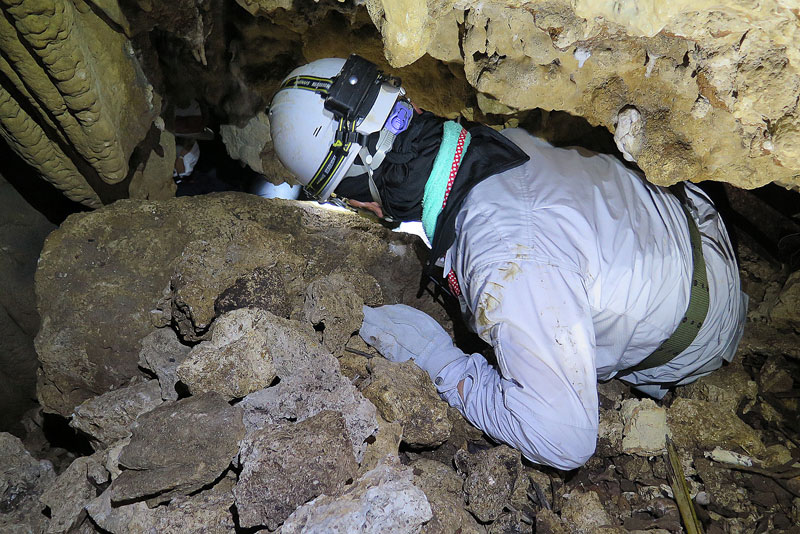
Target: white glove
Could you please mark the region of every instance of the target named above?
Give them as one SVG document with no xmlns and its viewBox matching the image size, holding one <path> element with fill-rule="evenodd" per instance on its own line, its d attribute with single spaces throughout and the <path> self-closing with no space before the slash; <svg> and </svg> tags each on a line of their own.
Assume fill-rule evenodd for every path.
<svg viewBox="0 0 800 534">
<path fill-rule="evenodd" d="M 359 333 L 364 341 L 375 348 L 387 359 L 394 362 L 402 362 L 411 359 L 435 380 L 442 369 L 454 361 L 466 357 L 464 353 L 453 345 L 451 339 L 445 330 L 431 317 L 425 313 L 402 303 L 374 308 L 363 306 L 364 320 Z"/>
</svg>

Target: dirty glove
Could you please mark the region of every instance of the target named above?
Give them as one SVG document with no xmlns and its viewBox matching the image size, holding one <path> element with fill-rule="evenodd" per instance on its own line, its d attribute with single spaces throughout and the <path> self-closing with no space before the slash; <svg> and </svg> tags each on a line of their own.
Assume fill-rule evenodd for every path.
<svg viewBox="0 0 800 534">
<path fill-rule="evenodd" d="M 375 348 L 387 359 L 394 362 L 402 362 L 411 359 L 431 376 L 434 381 L 443 368 L 457 360 L 466 357 L 464 353 L 454 346 L 449 335 L 434 319 L 425 313 L 409 306 L 401 304 L 373 307 L 363 306 L 364 320 L 359 333 L 364 341 Z"/>
</svg>

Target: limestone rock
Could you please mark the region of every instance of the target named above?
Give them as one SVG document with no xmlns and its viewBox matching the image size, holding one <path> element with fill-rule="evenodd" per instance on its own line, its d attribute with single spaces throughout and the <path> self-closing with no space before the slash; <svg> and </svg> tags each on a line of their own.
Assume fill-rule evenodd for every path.
<svg viewBox="0 0 800 534">
<path fill-rule="evenodd" d="M 70 425 L 88 435 L 94 448 L 97 450 L 105 448 L 117 441 L 130 436 L 130 426 L 139 416 L 152 410 L 162 403 L 161 388 L 157 380 L 150 380 L 111 391 L 85 401 L 76 407 Z"/>
<path fill-rule="evenodd" d="M 230 124 L 224 124 L 220 126 L 220 135 L 230 157 L 241 162 L 257 173 L 264 174 L 264 169 L 261 158 L 266 145 L 271 142 L 269 119 L 263 111 L 255 115 L 242 127 Z"/>
<path fill-rule="evenodd" d="M 598 438 L 597 449 L 596 454 L 603 456 L 614 456 L 622 453 L 623 441 L 623 434 L 624 424 L 620 412 L 613 409 L 601 409 L 599 411 Z"/>
<path fill-rule="evenodd" d="M 175 496 L 189 494 L 214 481 L 226 470 L 238 451 L 238 442 L 245 435 L 240 408 L 231 406 L 217 393 L 206 393 L 172 402 L 168 402 L 139 418 L 133 425 L 131 441 L 122 451 L 119 460 L 120 465 L 126 468 L 113 482 L 110 488 L 112 501 L 116 503 L 153 497 L 158 502 L 164 502 Z"/>
<path fill-rule="evenodd" d="M 180 343 L 176 333 L 170 328 L 159 328 L 144 337 L 141 341 L 141 350 L 139 354 L 139 366 L 152 372 L 157 376 L 161 391 L 162 400 L 178 400 L 178 395 L 175 386 L 177 379 L 176 372 L 178 367 L 187 357 L 192 348 Z"/>
<path fill-rule="evenodd" d="M 0 433 L 0 530 L 4 532 L 21 533 L 44 532 L 49 522 L 42 512 L 45 506 L 39 498 L 55 478 L 54 466 L 48 461 L 34 459 L 25 449 L 19 438 L 7 433 Z"/>
<path fill-rule="evenodd" d="M 403 427 L 403 442 L 413 446 L 433 446 L 441 444 L 449 437 L 452 426 L 447 415 L 447 404 L 440 399 L 427 373 L 410 361 L 398 364 L 376 357 L 371 360 L 371 381 L 362 391 L 365 397 L 371 401 L 386 420 L 400 423 Z"/>
<path fill-rule="evenodd" d="M 571 532 L 578 534 L 592 534 L 599 531 L 597 530 L 604 526 L 613 526 L 612 520 L 607 513 L 599 496 L 596 492 L 592 491 L 583 492 L 579 491 L 572 491 L 561 512 L 562 519 L 569 527 Z"/>
<path fill-rule="evenodd" d="M 243 397 L 253 392 L 266 387 L 272 382 L 276 375 L 275 367 L 272 361 L 271 348 L 268 344 L 264 325 L 269 319 L 267 312 L 252 308 L 245 308 L 230 312 L 218 318 L 214 324 L 210 341 L 203 342 L 192 349 L 187 358 L 177 369 L 177 376 L 182 383 L 186 384 L 192 394 L 214 391 L 220 394 L 227 400 Z"/>
<path fill-rule="evenodd" d="M 363 321 L 362 307 L 364 303 L 355 287 L 342 274 L 332 274 L 313 281 L 306 289 L 303 310 L 304 318 L 316 327 L 322 329 L 322 342 L 327 349 L 336 356 L 342 353 L 345 345 L 353 333 L 358 331 Z"/>
<path fill-rule="evenodd" d="M 676 394 L 680 397 L 690 398 L 713 403 L 719 408 L 735 413 L 743 402 L 754 402 L 758 393 L 758 386 L 737 359 L 708 375 L 684 387 L 676 388 Z"/>
<path fill-rule="evenodd" d="M 775 304 L 770 311 L 769 316 L 772 323 L 779 327 L 793 329 L 800 333 L 800 307 L 797 302 L 800 302 L 800 271 L 796 271 L 789 276 L 782 289 Z"/>
<path fill-rule="evenodd" d="M 108 481 L 109 474 L 94 456 L 77 458 L 47 489 L 40 498 L 41 502 L 49 507 L 51 520 L 46 531 L 51 534 L 63 533 L 78 525 L 85 517 L 83 510 L 88 503 L 97 497 L 99 492 L 98 486 Z"/>
<path fill-rule="evenodd" d="M 423 490 L 431 507 L 432 518 L 422 529 L 422 534 L 442 534 L 458 532 L 465 534 L 484 534 L 487 530 L 475 520 L 464 508 L 463 479 L 450 467 L 437 461 L 425 459 L 418 459 L 411 464 L 414 476 L 414 484 Z"/>
<path fill-rule="evenodd" d="M 415 534 L 421 532 L 422 525 L 432 517 L 431 510 L 423 491 L 413 484 L 411 469 L 398 464 L 386 462 L 366 473 L 338 497 L 326 495 L 319 497 L 299 508 L 286 520 L 281 529 L 282 534 L 333 534 L 343 532 L 362 532 L 366 534 L 376 534 L 389 532 L 401 534 Z"/>
<path fill-rule="evenodd" d="M 365 272 L 378 281 L 387 300 L 410 303 L 415 296 L 417 260 L 412 245 L 417 239 L 392 233 L 353 214 L 328 212 L 310 204 L 265 199 L 252 195 L 229 193 L 158 201 L 120 201 L 95 212 L 70 216 L 46 241 L 37 273 L 37 299 L 43 323 L 35 342 L 42 367 L 37 392 L 44 410 L 68 416 L 82 401 L 128 383 L 132 377 L 142 375 L 137 365 L 143 338 L 152 332 L 151 312 L 162 301 L 166 321 L 174 324 L 183 340 L 202 339 L 215 316 L 217 298 L 243 276 L 268 265 L 297 279 L 294 285 L 275 285 L 281 296 L 301 306 L 303 289 L 313 280 L 336 271 Z"/>
<path fill-rule="evenodd" d="M 497 518 L 506 506 L 510 504 L 515 489 L 524 479 L 520 453 L 504 445 L 470 454 L 462 449 L 458 451 L 455 458 L 456 467 L 465 477 L 463 489 L 467 497 L 468 508 L 478 520 L 484 522 L 491 521 Z"/>
<path fill-rule="evenodd" d="M 760 391 L 770 393 L 790 391 L 793 386 L 794 380 L 789 370 L 786 360 L 781 357 L 773 357 L 768 358 L 758 374 L 758 383 Z"/>
<path fill-rule="evenodd" d="M 262 309 L 280 317 L 289 317 L 296 304 L 290 293 L 299 275 L 291 266 L 286 265 L 280 266 L 276 264 L 268 267 L 257 267 L 252 271 L 243 275 L 219 295 L 214 304 L 214 309 L 218 315 L 240 308 L 251 307 Z"/>
<path fill-rule="evenodd" d="M 667 431 L 667 414 L 665 409 L 659 406 L 651 399 L 629 399 L 622 402 L 622 417 L 624 424 L 622 442 L 622 449 L 624 453 L 650 456 L 659 454 L 665 451 Z"/>
<path fill-rule="evenodd" d="M 176 497 L 167 505 L 151 509 L 141 502 L 119 506 L 112 506 L 110 489 L 106 491 L 87 505 L 87 510 L 93 521 L 105 532 L 116 534 L 150 534 L 156 532 L 160 534 L 182 534 L 188 532 L 202 532 L 210 534 L 233 534 L 235 530 L 235 522 L 230 510 L 233 503 L 233 494 L 228 490 L 214 488 L 188 497 Z"/>
<path fill-rule="evenodd" d="M 758 432 L 747 425 L 732 412 L 713 403 L 692 399 L 677 398 L 667 411 L 667 421 L 677 448 L 711 450 L 718 446 L 724 449 L 736 451 L 742 449 L 755 456 L 761 456 L 766 450 Z"/>
<path fill-rule="evenodd" d="M 297 507 L 322 494 L 334 494 L 342 490 L 346 483 L 354 477 L 358 469 L 342 415 L 332 411 L 324 411 L 301 422 L 268 427 L 248 434 L 242 444 L 240 459 L 242 470 L 234 492 L 241 527 L 265 526 L 274 531 Z"/>
<path fill-rule="evenodd" d="M 373 435 L 374 441 L 367 440 L 367 445 L 362 459 L 359 473 L 362 474 L 374 468 L 387 457 L 393 457 L 397 456 L 402 438 L 403 426 L 399 423 L 388 422 L 379 415 L 376 414 L 378 429 Z"/>
<path fill-rule="evenodd" d="M 544 509 L 537 512 L 536 519 L 536 532 L 542 532 L 550 534 L 568 534 L 567 528 L 561 518 L 551 510 Z"/>
</svg>

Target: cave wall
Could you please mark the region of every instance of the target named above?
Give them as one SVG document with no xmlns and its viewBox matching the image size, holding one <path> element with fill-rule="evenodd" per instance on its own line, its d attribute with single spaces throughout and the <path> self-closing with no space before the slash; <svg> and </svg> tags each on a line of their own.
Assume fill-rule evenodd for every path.
<svg viewBox="0 0 800 534">
<path fill-rule="evenodd" d="M 83 0 L 57 1 L 1 0 L 0 11 L 0 135 L 45 178 L 71 198 L 93 208 L 121 197 L 164 198 L 175 192 L 170 177 L 174 140 L 174 109 L 198 99 L 211 123 L 244 125 L 267 105 L 280 79 L 296 64 L 328 56 L 342 56 L 355 51 L 403 78 L 410 95 L 422 107 L 450 117 L 464 116 L 498 125 L 522 125 L 528 110 L 568 112 L 616 134 L 617 143 L 628 160 L 635 161 L 655 184 L 715 180 L 750 189 L 772 182 L 791 188 L 800 184 L 799 40 L 797 3 L 778 0 L 734 2 L 687 2 L 554 0 L 518 1 L 409 0 L 389 1 L 194 0 L 160 3 L 149 0 Z M 273 158 L 267 145 L 262 160 Z"/>
</svg>

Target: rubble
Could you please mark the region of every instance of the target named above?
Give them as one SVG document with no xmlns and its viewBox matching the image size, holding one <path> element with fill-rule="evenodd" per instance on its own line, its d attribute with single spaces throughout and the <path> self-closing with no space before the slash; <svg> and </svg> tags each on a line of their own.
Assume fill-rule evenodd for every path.
<svg viewBox="0 0 800 534">
<path fill-rule="evenodd" d="M 245 435 L 240 407 L 230 407 L 218 393 L 205 393 L 172 402 L 168 402 L 139 418 L 131 427 L 132 435 L 130 443 L 122 449 L 119 459 L 119 465 L 125 468 L 110 486 L 112 504 L 148 498 L 154 503 L 166 502 L 175 496 L 188 495 L 214 481 L 226 470 L 238 452 L 239 440 Z"/>
<path fill-rule="evenodd" d="M 178 380 L 176 374 L 177 368 L 187 357 L 192 348 L 181 343 L 175 331 L 170 328 L 158 328 L 146 336 L 141 341 L 141 347 L 138 363 L 140 367 L 149 371 L 156 375 L 161 391 L 162 400 L 178 400 L 178 395 L 175 386 Z"/>
<path fill-rule="evenodd" d="M 324 411 L 301 422 L 267 427 L 250 433 L 242 443 L 240 459 L 242 470 L 234 492 L 241 527 L 265 526 L 273 531 L 290 516 L 297 507 L 320 495 L 338 492 L 355 477 L 358 468 L 342 415 L 332 411 Z"/>
</svg>

